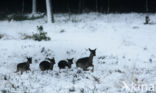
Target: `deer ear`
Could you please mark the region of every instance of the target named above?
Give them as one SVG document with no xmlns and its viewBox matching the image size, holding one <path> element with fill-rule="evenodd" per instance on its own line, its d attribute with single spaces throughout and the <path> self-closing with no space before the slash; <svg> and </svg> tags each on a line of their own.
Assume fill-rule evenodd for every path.
<svg viewBox="0 0 156 93">
<path fill-rule="evenodd" d="M 90 51 L 91 51 L 90 47 L 89 50 Z"/>
<path fill-rule="evenodd" d="M 98 48 L 95 48 L 95 52 L 97 49 Z"/>
</svg>

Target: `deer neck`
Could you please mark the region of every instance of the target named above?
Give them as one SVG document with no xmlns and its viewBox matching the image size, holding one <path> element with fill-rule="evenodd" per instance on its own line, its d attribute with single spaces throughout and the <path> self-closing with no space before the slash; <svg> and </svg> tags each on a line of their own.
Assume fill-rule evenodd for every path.
<svg viewBox="0 0 156 93">
<path fill-rule="evenodd" d="M 50 62 L 50 68 L 54 67 L 53 66 L 52 62 L 51 64 Z"/>
<path fill-rule="evenodd" d="M 93 56 L 94 57 L 91 53 L 89 57 L 89 61 L 91 64 L 93 60 Z"/>
<path fill-rule="evenodd" d="M 27 62 L 28 67 L 29 66 L 29 62 Z"/>
<path fill-rule="evenodd" d="M 71 63 L 69 62 L 66 64 L 71 65 Z"/>
</svg>

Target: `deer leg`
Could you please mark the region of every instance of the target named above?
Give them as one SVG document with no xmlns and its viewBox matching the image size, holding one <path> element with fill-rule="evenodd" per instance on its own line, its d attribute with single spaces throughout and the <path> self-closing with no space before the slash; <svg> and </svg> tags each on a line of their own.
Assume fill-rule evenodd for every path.
<svg viewBox="0 0 156 93">
<path fill-rule="evenodd" d="M 82 69 L 85 71 L 88 71 L 87 67 L 86 67 Z"/>
<path fill-rule="evenodd" d="M 90 71 L 94 72 L 94 65 L 92 65 L 92 70 Z"/>
<path fill-rule="evenodd" d="M 61 73 L 61 69 L 59 67 L 59 73 Z"/>
<path fill-rule="evenodd" d="M 23 71 L 21 71 L 21 76 L 23 73 Z"/>
</svg>

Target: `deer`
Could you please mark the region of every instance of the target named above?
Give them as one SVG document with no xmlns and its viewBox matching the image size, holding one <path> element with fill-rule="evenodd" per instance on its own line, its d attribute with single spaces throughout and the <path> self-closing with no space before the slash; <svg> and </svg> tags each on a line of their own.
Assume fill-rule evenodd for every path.
<svg viewBox="0 0 156 93">
<path fill-rule="evenodd" d="M 92 50 L 89 48 L 90 53 L 89 57 L 85 57 L 78 59 L 76 63 L 76 67 L 79 67 L 83 69 L 84 71 L 88 71 L 88 67 L 92 67 L 92 73 L 94 71 L 93 58 L 95 55 L 96 57 L 96 49 Z"/>
<path fill-rule="evenodd" d="M 39 66 L 41 70 L 42 71 L 49 70 L 53 70 L 53 67 L 55 63 L 55 59 L 53 58 L 54 59 L 47 58 L 48 61 L 42 61 L 39 65 Z"/>
<path fill-rule="evenodd" d="M 73 57 L 72 59 L 68 59 L 66 60 L 68 61 L 64 60 L 59 61 L 58 65 L 59 69 L 65 69 L 66 67 L 71 68 L 71 66 L 73 63 Z"/>
<path fill-rule="evenodd" d="M 16 72 L 22 71 L 21 72 L 22 75 L 24 71 L 29 71 L 30 69 L 30 65 L 32 62 L 32 58 L 31 57 L 27 57 L 27 62 L 25 62 L 17 64 L 17 71 Z"/>
</svg>

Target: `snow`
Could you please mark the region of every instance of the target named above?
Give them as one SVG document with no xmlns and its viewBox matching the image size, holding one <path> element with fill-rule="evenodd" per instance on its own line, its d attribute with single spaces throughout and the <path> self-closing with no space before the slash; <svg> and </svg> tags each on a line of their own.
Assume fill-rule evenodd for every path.
<svg viewBox="0 0 156 93">
<path fill-rule="evenodd" d="M 0 34 L 3 34 L 4 36 L 0 41 L 0 93 L 4 91 L 21 93 L 25 92 L 34 93 L 69 93 L 71 92 L 78 93 L 127 93 L 130 91 L 122 90 L 122 81 L 125 81 L 129 86 L 131 83 L 140 84 L 156 84 L 156 80 L 155 76 L 156 72 L 156 36 L 155 38 L 156 32 L 155 31 L 156 25 L 143 25 L 146 14 L 128 13 L 130 14 L 110 14 L 88 13 L 90 14 L 72 15 L 71 14 L 70 19 L 68 14 L 54 14 L 56 23 L 52 24 L 46 24 L 46 17 L 41 19 L 30 21 L 0 21 Z M 74 58 L 74 64 L 72 65 L 72 69 L 67 69 L 59 71 L 56 63 L 54 66 L 54 71 L 49 71 L 41 72 L 39 68 L 39 63 L 46 58 L 47 53 L 49 54 L 48 57 L 55 57 L 57 64 L 59 60 L 70 58 Z M 94 58 L 94 62 L 95 68 L 94 72 L 89 71 L 85 72 L 80 69 L 76 68 L 75 64 L 76 60 L 82 57 L 88 56 L 89 54 L 88 48 L 94 49 L 97 48 L 97 54 Z M 22 40 L 22 34 L 26 34 L 31 35 L 37 31 L 36 27 L 40 25 L 44 26 L 44 31 L 48 32 L 48 36 L 51 37 L 51 41 L 42 41 L 40 42 L 32 40 Z M 23 73 L 21 76 L 20 73 L 15 73 L 17 64 L 26 61 L 27 56 L 33 57 L 33 63 L 30 65 L 31 71 Z M 153 22 L 156 22 L 156 14 L 148 14 Z M 146 93 L 147 91 L 140 91 L 137 93 Z M 41 53 L 41 51 L 44 47 L 45 51 Z"/>
</svg>

